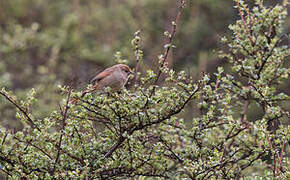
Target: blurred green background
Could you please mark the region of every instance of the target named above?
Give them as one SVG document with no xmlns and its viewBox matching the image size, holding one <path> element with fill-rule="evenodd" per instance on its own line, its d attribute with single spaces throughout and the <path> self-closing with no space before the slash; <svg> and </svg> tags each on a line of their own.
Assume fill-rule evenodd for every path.
<svg viewBox="0 0 290 180">
<path fill-rule="evenodd" d="M 40 118 L 46 116 L 56 109 L 61 96 L 57 93 L 57 85 L 70 85 L 77 89 L 83 89 L 89 81 L 91 77 L 105 68 L 114 64 L 116 52 L 121 51 L 123 59 L 127 59 L 131 67 L 135 67 L 134 54 L 130 42 L 135 31 L 141 29 L 142 41 L 142 48 L 144 52 L 144 61 L 141 66 L 142 73 L 149 68 L 156 69 L 157 57 L 163 50 L 163 45 L 165 41 L 163 34 L 165 30 L 170 30 L 171 24 L 177 12 L 177 0 L 48 0 L 0 0 L 0 86 L 13 91 L 20 99 L 25 97 L 26 93 L 32 88 L 36 88 L 38 101 L 34 106 L 33 115 Z M 175 42 L 176 47 L 170 54 L 168 61 L 170 66 L 177 70 L 184 70 L 197 79 L 202 71 L 215 72 L 217 67 L 225 62 L 218 59 L 214 50 L 224 47 L 218 42 L 221 36 L 230 35 L 227 26 L 238 19 L 237 10 L 233 8 L 234 2 L 230 0 L 188 0 L 179 23 L 177 35 Z M 19 129 L 22 125 L 15 119 L 15 108 L 0 96 L 0 120 L 5 127 Z M 290 89 L 290 80 L 279 88 L 289 95 Z M 254 120 L 259 114 L 253 107 L 248 116 Z M 290 31 L 289 17 L 285 25 L 285 34 Z M 274 0 L 265 0 L 266 4 L 271 5 L 282 1 Z M 184 114 L 187 120 L 192 119 L 192 112 Z M 247 1 L 251 7 L 254 1 Z"/>
</svg>

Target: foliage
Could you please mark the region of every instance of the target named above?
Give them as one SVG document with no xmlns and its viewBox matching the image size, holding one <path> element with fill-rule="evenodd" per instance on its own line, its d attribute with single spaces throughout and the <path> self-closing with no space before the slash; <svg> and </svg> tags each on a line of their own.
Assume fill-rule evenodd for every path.
<svg viewBox="0 0 290 180">
<path fill-rule="evenodd" d="M 17 108 L 17 117 L 24 125 L 24 129 L 16 132 L 2 128 L 0 132 L 1 141 L 0 156 L 0 163 L 2 172 L 12 179 L 24 177 L 28 178 L 59 179 L 71 178 L 106 179 L 132 177 L 148 177 L 206 179 L 210 178 L 221 179 L 230 179 L 254 176 L 284 179 L 290 176 L 288 151 L 287 146 L 290 138 L 288 125 L 289 113 L 280 103 L 289 100 L 288 95 L 278 91 L 278 85 L 288 78 L 290 70 L 282 66 L 289 53 L 289 48 L 283 42 L 282 26 L 287 15 L 287 1 L 272 7 L 265 7 L 260 0 L 256 0 L 255 6 L 251 9 L 242 1 L 235 1 L 241 19 L 229 27 L 232 32 L 232 37 L 221 39 L 227 46 L 227 51 L 220 52 L 221 57 L 225 57 L 232 68 L 232 72 L 226 73 L 223 68 L 219 67 L 214 77 L 204 72 L 200 80 L 196 81 L 183 71 L 178 73 L 167 67 L 169 50 L 174 47 L 173 40 L 175 36 L 180 15 L 183 10 L 185 1 L 180 1 L 178 15 L 171 25 L 172 31 L 164 33 L 167 39 L 164 52 L 159 57 L 159 67 L 158 71 L 148 70 L 145 76 L 138 76 L 133 82 L 133 87 L 128 90 L 124 89 L 117 93 L 112 93 L 108 87 L 105 92 L 89 93 L 82 97 L 80 92 L 75 92 L 68 86 L 58 88 L 66 96 L 57 110 L 53 111 L 50 115 L 44 118 L 34 118 L 31 107 L 35 101 L 35 90 L 30 90 L 25 101 L 20 101 L 5 89 L 1 89 L 0 94 Z M 177 117 L 189 102 L 196 102 L 199 113 L 195 115 L 190 127 L 185 126 L 182 118 Z M 132 41 L 137 67 L 143 57 L 143 52 L 139 43 L 140 33 L 136 32 Z M 252 104 L 263 110 L 263 115 L 255 121 L 249 121 L 247 117 L 249 108 Z M 158 85 L 163 76 L 167 79 L 162 86 Z M 76 104 L 70 102 L 71 98 L 78 98 Z"/>
<path fill-rule="evenodd" d="M 47 117 L 62 98 L 56 93 L 58 84 L 69 85 L 79 89 L 84 88 L 94 74 L 113 64 L 115 59 L 114 53 L 121 55 L 123 60 L 127 60 L 130 65 L 134 64 L 134 55 L 131 51 L 129 39 L 136 30 L 140 29 L 143 37 L 140 45 L 144 51 L 144 60 L 139 69 L 140 73 L 145 73 L 148 68 L 158 66 L 154 58 L 164 40 L 160 36 L 165 29 L 169 32 L 171 22 L 167 19 L 172 19 L 176 12 L 176 1 L 158 0 L 144 0 L 140 1 L 132 0 L 117 1 L 113 0 L 100 0 L 96 1 L 86 0 L 53 0 L 49 1 L 43 0 L 0 0 L 0 77 L 1 75 L 0 86 L 12 90 L 18 98 L 23 99 L 32 87 L 37 90 L 36 97 L 38 101 L 34 106 L 34 114 L 41 118 Z M 196 67 L 199 51 L 212 54 L 212 49 L 216 47 L 217 33 L 223 32 L 226 24 L 232 22 L 233 9 L 231 7 L 231 1 L 221 0 L 217 3 L 213 0 L 188 1 L 182 17 L 182 26 L 180 26 L 176 45 L 184 47 L 170 55 L 169 65 L 179 69 L 183 67 L 191 67 L 191 72 L 200 72 Z M 1 121 L 8 128 L 22 129 L 21 124 L 15 119 L 14 110 L 9 104 L 1 101 L 0 107 Z M 186 41 L 186 46 L 182 45 Z"/>
</svg>

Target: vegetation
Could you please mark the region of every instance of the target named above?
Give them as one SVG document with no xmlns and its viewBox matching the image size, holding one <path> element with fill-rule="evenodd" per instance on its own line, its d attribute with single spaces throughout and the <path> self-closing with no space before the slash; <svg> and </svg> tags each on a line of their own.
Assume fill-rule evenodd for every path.
<svg viewBox="0 0 290 180">
<path fill-rule="evenodd" d="M 23 127 L 13 130 L 2 126 L 0 132 L 0 169 L 3 176 L 13 179 L 25 178 L 60 179 L 70 178 L 105 179 L 155 177 L 166 179 L 170 178 L 209 179 L 249 179 L 254 176 L 261 179 L 265 177 L 280 179 L 286 179 L 290 177 L 289 148 L 289 121 L 290 113 L 287 107 L 288 96 L 281 87 L 289 77 L 290 69 L 285 66 L 289 53 L 289 47 L 285 42 L 288 37 L 282 29 L 287 17 L 288 1 L 272 6 L 265 6 L 261 0 L 257 0 L 251 9 L 244 1 L 234 1 L 239 17 L 235 23 L 229 26 L 232 34 L 221 39 L 225 46 L 220 48 L 219 55 L 227 63 L 224 67 L 218 67 L 216 73 L 201 73 L 200 78 L 193 78 L 189 72 L 183 71 L 178 72 L 171 69 L 172 48 L 188 48 L 186 43 L 181 45 L 176 34 L 182 24 L 181 15 L 188 13 L 187 6 L 191 7 L 192 3 L 181 0 L 178 4 L 177 14 L 170 25 L 170 30 L 164 32 L 166 39 L 163 53 L 158 56 L 158 69 L 144 71 L 144 57 L 148 57 L 142 43 L 147 44 L 142 31 L 136 32 L 131 43 L 133 51 L 129 57 L 135 60 L 135 70 L 139 72 L 137 76 L 131 80 L 129 87 L 117 93 L 110 92 L 108 87 L 105 92 L 89 93 L 82 97 L 80 92 L 69 86 L 57 86 L 63 98 L 60 104 L 49 108 L 54 110 L 43 113 L 43 109 L 35 108 L 37 101 L 35 89 L 31 89 L 22 101 L 5 88 L 0 91 L 1 99 L 12 105 L 17 110 L 16 117 Z M 34 23 L 27 28 L 15 25 L 5 26 L 10 35 L 6 33 L 1 40 L 5 44 L 0 50 L 3 60 L 14 59 L 16 63 L 21 56 L 24 60 L 39 55 L 28 51 L 37 48 L 40 52 L 45 49 L 50 53 L 44 68 L 40 65 L 26 64 L 28 78 L 34 70 L 39 75 L 43 74 L 46 79 L 42 79 L 50 87 L 57 78 L 51 71 L 70 73 L 65 64 L 69 63 L 68 59 L 93 59 L 98 57 L 98 51 L 89 44 L 81 43 L 85 36 L 77 33 L 79 27 L 75 16 L 71 16 L 58 31 Z M 10 75 L 4 70 L 1 85 L 11 87 Z M 77 47 L 66 46 L 67 41 L 74 41 L 75 46 L 80 44 L 78 52 L 71 53 Z M 260 111 L 260 115 L 254 119 L 249 118 L 249 111 Z M 186 113 L 194 114 L 192 120 L 188 122 L 184 121 Z M 124 62 L 124 58 L 118 51 L 115 60 Z M 89 26 L 85 15 L 81 22 Z M 63 59 L 63 63 L 57 64 L 55 59 Z M 71 103 L 71 98 L 78 99 L 77 103 Z M 75 6 L 77 12 L 84 7 Z M 2 63 L 3 67 L 7 65 L 14 68 L 8 63 Z M 54 92 L 50 89 L 42 89 L 47 92 Z M 87 35 L 93 35 L 93 29 Z M 46 29 L 38 32 L 39 28 Z M 72 51 L 65 51 L 66 47 Z M 129 49 L 127 44 L 124 49 Z M 118 41 L 114 42 L 118 47 Z"/>
</svg>

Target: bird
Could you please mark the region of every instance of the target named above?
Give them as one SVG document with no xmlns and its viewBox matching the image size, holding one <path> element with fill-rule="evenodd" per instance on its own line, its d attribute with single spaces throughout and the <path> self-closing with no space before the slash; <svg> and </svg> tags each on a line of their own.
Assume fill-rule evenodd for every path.
<svg viewBox="0 0 290 180">
<path fill-rule="evenodd" d="M 83 91 L 82 95 L 80 96 L 82 97 L 86 94 L 91 92 L 97 90 L 103 91 L 106 87 L 110 87 L 112 92 L 114 92 L 118 91 L 124 87 L 128 81 L 129 78 L 132 73 L 133 75 L 133 72 L 127 65 L 123 64 L 117 64 L 115 65 L 110 67 L 106 69 L 100 73 L 93 77 L 90 83 L 93 84 L 92 89 L 87 90 Z"/>
</svg>

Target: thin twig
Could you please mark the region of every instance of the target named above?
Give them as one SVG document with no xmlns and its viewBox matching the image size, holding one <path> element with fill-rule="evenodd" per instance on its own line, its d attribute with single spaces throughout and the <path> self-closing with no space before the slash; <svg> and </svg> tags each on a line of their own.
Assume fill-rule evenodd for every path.
<svg viewBox="0 0 290 180">
<path fill-rule="evenodd" d="M 153 84 L 155 85 L 159 79 L 162 73 L 162 71 L 161 69 L 163 68 L 168 57 L 169 52 L 172 47 L 172 43 L 176 34 L 177 28 L 178 23 L 182 13 L 182 9 L 184 8 L 186 1 L 187 0 L 181 0 L 181 4 L 179 8 L 179 10 L 177 14 L 174 22 L 173 23 L 171 33 L 169 37 L 167 45 L 168 45 L 165 50 L 162 56 L 162 61 L 156 78 Z"/>
<path fill-rule="evenodd" d="M 64 132 L 63 132 L 65 128 L 66 124 L 66 120 L 68 116 L 68 114 L 67 116 L 69 108 L 70 96 L 72 91 L 71 89 L 68 93 L 68 95 L 66 100 L 65 109 L 63 113 L 62 111 L 62 117 L 63 115 L 62 122 L 61 133 L 58 144 L 57 146 L 58 150 L 54 165 L 52 172 L 53 175 L 56 169 L 56 165 L 58 162 L 60 155 L 61 150 L 62 138 L 64 134 Z"/>
<path fill-rule="evenodd" d="M 163 140 L 163 139 L 160 135 L 159 139 L 161 143 L 162 142 L 166 147 L 173 155 L 178 161 L 179 163 L 183 163 L 185 161 L 181 159 L 171 148 L 165 140 Z"/>
<path fill-rule="evenodd" d="M 282 166 L 283 156 L 283 150 L 284 152 L 286 141 L 287 143 L 288 130 L 287 133 L 286 133 L 284 141 L 282 147 L 280 154 L 280 158 L 279 162 L 280 166 L 280 169 L 283 170 L 283 164 Z"/>
<path fill-rule="evenodd" d="M 19 141 L 19 142 L 26 143 L 33 147 L 37 149 L 47 156 L 48 158 L 52 160 L 53 159 L 51 155 L 50 155 L 46 152 L 42 149 L 44 148 L 41 148 L 33 144 L 32 143 L 31 141 L 27 142 L 24 141 L 20 139 L 15 136 L 13 138 Z"/>
<path fill-rule="evenodd" d="M 4 97 L 16 107 L 19 111 L 23 113 L 23 114 L 27 119 L 30 124 L 31 124 L 32 128 L 35 128 L 39 131 L 41 131 L 39 127 L 35 124 L 28 114 L 28 112 L 27 112 L 15 102 L 8 96 L 4 93 L 1 91 L 0 90 L 0 94 Z"/>
<path fill-rule="evenodd" d="M 186 1 L 187 0 L 181 0 L 181 5 L 179 6 L 179 10 L 176 16 L 175 21 L 173 21 L 171 33 L 169 36 L 168 42 L 164 52 L 162 55 L 162 60 L 160 64 L 159 70 L 156 77 L 155 82 L 154 80 L 153 85 L 156 85 L 158 81 L 159 80 L 162 73 L 162 68 L 163 68 L 168 57 L 169 52 L 172 47 L 172 45 L 174 38 L 176 34 L 177 28 L 178 23 L 182 13 L 182 9 L 185 7 Z M 153 86 L 153 87 L 149 96 L 149 97 L 145 103 L 143 109 L 148 105 L 149 101 L 153 95 L 155 91 L 156 87 L 157 86 Z"/>
<path fill-rule="evenodd" d="M 250 31 L 245 21 L 242 10 L 241 9 L 240 4 L 238 0 L 236 0 L 236 2 L 239 12 L 241 19 L 245 29 L 246 29 L 246 31 L 250 40 L 252 46 L 256 45 L 255 44 L 255 43 L 252 38 Z"/>
<path fill-rule="evenodd" d="M 138 80 L 137 74 L 139 70 L 139 66 L 140 58 L 139 53 L 140 49 L 139 44 L 137 44 L 135 48 L 134 46 L 135 50 L 135 58 L 136 64 L 134 74 L 135 76 L 134 81 L 135 85 L 137 84 L 137 80 Z M 140 37 L 141 30 L 139 30 L 134 34 L 134 39 L 136 36 Z M 139 39 L 138 43 L 141 41 Z"/>
<path fill-rule="evenodd" d="M 248 107 L 250 103 L 250 97 L 249 94 L 245 102 L 243 110 L 240 121 L 243 123 L 247 123 L 246 119 L 245 118 L 248 111 Z"/>
</svg>

